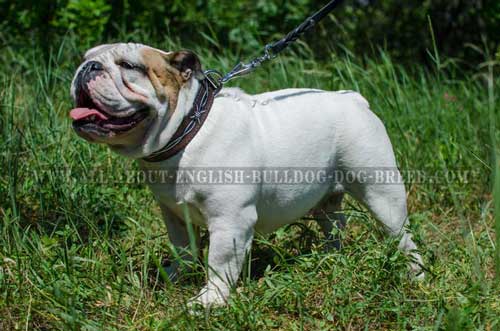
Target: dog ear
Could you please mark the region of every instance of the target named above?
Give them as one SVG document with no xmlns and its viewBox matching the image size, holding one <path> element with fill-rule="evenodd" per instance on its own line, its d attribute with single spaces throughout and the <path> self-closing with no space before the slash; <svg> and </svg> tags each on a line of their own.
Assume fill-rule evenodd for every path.
<svg viewBox="0 0 500 331">
<path fill-rule="evenodd" d="M 184 81 L 188 81 L 192 76 L 199 80 L 203 79 L 204 75 L 202 71 L 201 63 L 197 55 L 190 51 L 184 50 L 168 54 L 168 61 L 171 66 L 175 68 L 179 71 L 181 76 Z"/>
</svg>

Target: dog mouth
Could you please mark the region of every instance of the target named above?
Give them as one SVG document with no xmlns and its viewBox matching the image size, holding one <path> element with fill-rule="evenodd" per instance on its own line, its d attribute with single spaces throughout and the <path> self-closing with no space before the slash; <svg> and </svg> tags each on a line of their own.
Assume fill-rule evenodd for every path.
<svg viewBox="0 0 500 331">
<path fill-rule="evenodd" d="M 95 104 L 90 96 L 83 90 L 81 90 L 75 108 L 70 111 L 70 116 L 73 121 L 73 128 L 78 132 L 88 132 L 103 136 L 108 136 L 127 132 L 135 127 L 147 117 L 149 113 L 149 108 L 147 107 L 141 108 L 130 115 L 126 116 L 115 116 L 101 109 Z"/>
</svg>

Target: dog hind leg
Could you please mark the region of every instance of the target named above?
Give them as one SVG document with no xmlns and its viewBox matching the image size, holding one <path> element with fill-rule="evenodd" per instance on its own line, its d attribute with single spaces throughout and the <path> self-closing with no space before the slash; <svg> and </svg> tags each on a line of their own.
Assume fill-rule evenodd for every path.
<svg viewBox="0 0 500 331">
<path fill-rule="evenodd" d="M 403 183 L 393 184 L 382 184 L 372 184 L 364 185 L 361 190 L 354 191 L 354 197 L 368 208 L 377 220 L 381 222 L 387 234 L 394 237 L 401 236 L 398 248 L 411 257 L 410 269 L 417 279 L 424 279 L 424 274 L 421 267 L 423 264 L 420 254 L 416 251 L 417 247 L 413 240 L 408 228 L 409 223 L 407 215 L 406 193 Z"/>
<path fill-rule="evenodd" d="M 327 250 L 334 248 L 338 250 L 342 247 L 341 240 L 341 236 L 340 232 L 345 228 L 346 222 L 345 215 L 340 212 L 343 198 L 343 193 L 336 193 L 331 197 L 330 197 L 317 208 L 314 213 L 315 220 L 319 225 L 327 240 Z"/>
</svg>

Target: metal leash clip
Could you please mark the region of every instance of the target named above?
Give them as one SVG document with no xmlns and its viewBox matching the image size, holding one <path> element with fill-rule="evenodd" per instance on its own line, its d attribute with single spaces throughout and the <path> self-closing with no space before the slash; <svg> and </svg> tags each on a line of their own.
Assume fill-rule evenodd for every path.
<svg viewBox="0 0 500 331">
<path fill-rule="evenodd" d="M 215 93 L 218 93 L 221 88 L 222 88 L 222 82 L 223 76 L 219 71 L 214 69 L 210 69 L 205 71 L 204 72 L 205 77 L 208 81 L 213 87 L 215 91 Z"/>
<path fill-rule="evenodd" d="M 245 75 L 250 73 L 260 66 L 261 66 L 263 62 L 276 58 L 277 54 L 272 53 L 271 49 L 272 45 L 269 44 L 265 46 L 264 54 L 254 59 L 248 63 L 239 62 L 230 72 L 223 76 L 220 82 L 223 84 L 229 81 L 234 78 Z"/>
</svg>

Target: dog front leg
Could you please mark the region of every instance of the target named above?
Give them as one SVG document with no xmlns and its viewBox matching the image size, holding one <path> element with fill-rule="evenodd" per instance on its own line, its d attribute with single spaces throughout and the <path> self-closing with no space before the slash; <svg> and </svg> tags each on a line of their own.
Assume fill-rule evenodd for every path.
<svg viewBox="0 0 500 331">
<path fill-rule="evenodd" d="M 254 227 L 256 220 L 256 211 L 245 212 L 239 219 L 220 217 L 208 220 L 209 228 L 208 277 L 208 282 L 199 293 L 197 296 L 191 299 L 190 304 L 197 303 L 205 307 L 216 305 L 224 305 L 230 293 L 231 287 L 236 283 L 242 268 L 247 252 L 250 250 L 254 232 Z"/>
<path fill-rule="evenodd" d="M 185 222 L 172 212 L 164 205 L 160 204 L 164 220 L 167 227 L 168 235 L 170 241 L 175 248 L 178 254 L 178 258 L 174 258 L 167 267 L 164 268 L 168 275 L 171 281 L 176 281 L 180 275 L 182 261 L 189 262 L 193 260 L 193 252 L 190 251 L 190 239 Z M 196 250 L 199 246 L 199 234 L 197 230 L 193 228 L 196 242 Z"/>
</svg>

